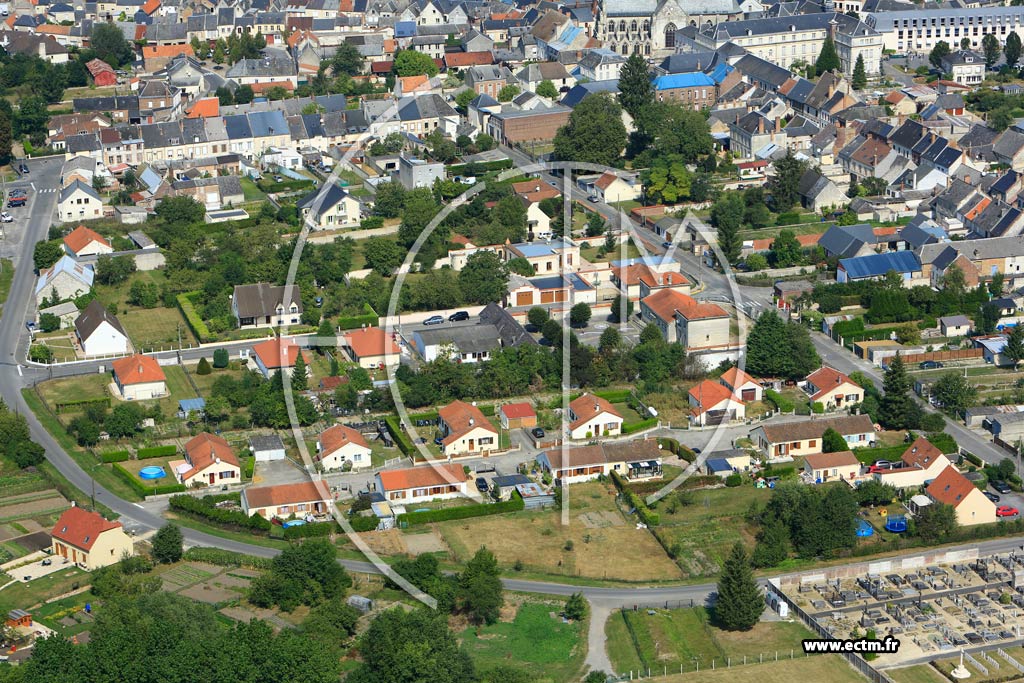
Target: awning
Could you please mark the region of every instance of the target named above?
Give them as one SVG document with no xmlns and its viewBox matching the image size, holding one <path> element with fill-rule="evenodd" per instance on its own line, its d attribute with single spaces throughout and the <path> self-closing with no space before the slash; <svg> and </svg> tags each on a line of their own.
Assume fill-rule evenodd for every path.
<svg viewBox="0 0 1024 683">
<path fill-rule="evenodd" d="M 129 164 L 122 163 L 108 166 L 108 170 L 112 173 L 116 174 L 124 172 L 130 168 Z"/>
</svg>

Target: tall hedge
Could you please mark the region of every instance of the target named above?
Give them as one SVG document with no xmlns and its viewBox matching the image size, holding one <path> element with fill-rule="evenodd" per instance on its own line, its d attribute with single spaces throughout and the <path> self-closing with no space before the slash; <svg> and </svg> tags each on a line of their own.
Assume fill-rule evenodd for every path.
<svg viewBox="0 0 1024 683">
<path fill-rule="evenodd" d="M 660 518 L 659 514 L 651 510 L 647 506 L 643 499 L 629 487 L 618 473 L 612 471 L 611 475 L 613 482 L 626 499 L 628 503 L 635 511 L 638 517 L 643 523 L 649 527 L 657 526 L 660 522 Z"/>
<path fill-rule="evenodd" d="M 189 495 L 179 495 L 169 498 L 170 509 L 183 513 L 226 527 L 253 531 L 268 532 L 272 526 L 270 521 L 256 514 L 247 517 L 241 510 L 230 510 L 216 507 L 216 497 L 207 497 L 199 498 Z"/>
<path fill-rule="evenodd" d="M 160 457 L 166 457 L 174 455 L 177 453 L 177 448 L 173 445 L 164 445 L 160 446 L 150 447 L 139 449 L 137 452 L 137 459 L 146 459 Z"/>
<path fill-rule="evenodd" d="M 523 499 L 515 492 L 509 501 L 487 504 L 479 504 L 408 513 L 397 516 L 398 526 L 412 525 L 464 519 L 483 516 L 488 516 L 523 510 L 525 506 Z"/>
</svg>

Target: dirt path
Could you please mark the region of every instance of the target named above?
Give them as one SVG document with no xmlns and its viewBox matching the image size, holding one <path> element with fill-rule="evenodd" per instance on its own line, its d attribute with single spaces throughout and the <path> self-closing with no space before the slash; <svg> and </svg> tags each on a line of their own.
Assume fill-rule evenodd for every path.
<svg viewBox="0 0 1024 683">
<path fill-rule="evenodd" d="M 606 637 L 605 630 L 606 622 L 614 609 L 592 602 L 590 602 L 590 618 L 588 634 L 588 649 L 585 664 L 590 672 L 600 670 L 610 674 L 614 673 L 606 649 Z"/>
</svg>

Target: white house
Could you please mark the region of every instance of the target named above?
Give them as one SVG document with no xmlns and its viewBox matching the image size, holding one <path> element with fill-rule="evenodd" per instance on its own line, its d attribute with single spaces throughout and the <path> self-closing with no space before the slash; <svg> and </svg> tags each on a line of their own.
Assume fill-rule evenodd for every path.
<svg viewBox="0 0 1024 683">
<path fill-rule="evenodd" d="M 317 454 L 316 458 L 325 471 L 348 469 L 356 470 L 371 468 L 371 450 L 363 436 L 359 431 L 343 425 L 335 425 L 320 433 L 317 443 Z"/>
<path fill-rule="evenodd" d="M 232 296 L 232 311 L 240 329 L 271 327 L 286 327 L 300 323 L 303 309 L 299 287 L 295 285 L 280 286 L 263 283 L 235 285 Z"/>
<path fill-rule="evenodd" d="M 587 439 L 599 436 L 615 436 L 621 434 L 623 418 L 608 401 L 595 395 L 586 393 L 569 403 L 569 437 L 573 439 Z"/>
<path fill-rule="evenodd" d="M 128 353 L 128 337 L 118 318 L 112 314 L 97 300 L 93 300 L 76 319 L 74 323 L 76 336 L 86 356 L 116 355 Z"/>
<path fill-rule="evenodd" d="M 342 228 L 355 227 L 359 225 L 361 218 L 359 201 L 343 189 L 334 183 L 330 183 L 299 200 L 296 205 L 304 222 L 309 224 L 313 230 L 328 230 Z"/>
<path fill-rule="evenodd" d="M 731 390 L 733 394 L 743 401 L 749 402 L 762 400 L 763 396 L 763 388 L 760 383 L 747 373 L 734 365 L 721 375 L 719 382 L 724 386 Z"/>
<path fill-rule="evenodd" d="M 729 388 L 723 384 L 707 380 L 703 380 L 689 390 L 688 397 L 690 408 L 690 422 L 701 426 L 745 419 L 745 403 Z"/>
<path fill-rule="evenodd" d="M 388 502 L 406 505 L 442 499 L 449 499 L 467 495 L 470 478 L 461 465 L 448 463 L 442 464 L 432 463 L 428 466 L 424 466 L 379 472 L 375 477 L 378 492 L 382 494 Z"/>
<path fill-rule="evenodd" d="M 945 316 L 939 318 L 940 332 L 942 336 L 949 337 L 963 337 L 969 335 L 973 326 L 970 319 L 966 316 L 962 315 L 957 315 L 953 316 Z"/>
<path fill-rule="evenodd" d="M 858 415 L 809 420 L 783 424 L 760 425 L 751 431 L 749 437 L 768 458 L 781 458 L 811 455 L 822 452 L 822 436 L 830 427 L 843 436 L 850 449 L 869 446 L 877 439 L 874 426 L 869 416 L 862 414 Z"/>
<path fill-rule="evenodd" d="M 179 482 L 187 486 L 221 486 L 241 483 L 241 470 L 239 460 L 224 438 L 203 431 L 185 444 L 185 460 L 167 463 L 174 471 Z"/>
<path fill-rule="evenodd" d="M 861 464 L 851 451 L 812 454 L 805 457 L 804 464 L 804 475 L 811 483 L 825 483 L 835 481 L 846 481 L 854 478 L 860 474 Z"/>
<path fill-rule="evenodd" d="M 880 470 L 874 473 L 874 478 L 881 483 L 890 485 L 899 489 L 907 489 L 920 487 L 931 482 L 952 463 L 938 448 L 923 437 L 919 437 L 907 449 L 902 455 L 900 461 L 889 468 Z"/>
<path fill-rule="evenodd" d="M 61 191 L 58 200 L 58 220 L 65 223 L 86 220 L 98 219 L 103 217 L 103 203 L 98 193 L 90 186 L 77 179 Z"/>
<path fill-rule="evenodd" d="M 497 430 L 476 406 L 457 400 L 439 409 L 438 414 L 442 441 L 441 446 L 442 454 L 450 457 L 472 454 L 484 455 L 499 448 L 499 436 Z"/>
<path fill-rule="evenodd" d="M 311 516 L 317 517 L 331 514 L 333 498 L 327 484 L 323 481 L 306 481 L 295 483 L 246 488 L 241 495 L 241 504 L 243 512 L 249 516 L 256 514 L 268 519 L 275 518 L 286 519 L 290 517 L 305 518 Z"/>
<path fill-rule="evenodd" d="M 114 383 L 123 400 L 147 400 L 159 398 L 167 395 L 166 376 L 156 359 L 142 354 L 137 354 L 132 356 L 115 360 L 112 365 Z"/>
</svg>

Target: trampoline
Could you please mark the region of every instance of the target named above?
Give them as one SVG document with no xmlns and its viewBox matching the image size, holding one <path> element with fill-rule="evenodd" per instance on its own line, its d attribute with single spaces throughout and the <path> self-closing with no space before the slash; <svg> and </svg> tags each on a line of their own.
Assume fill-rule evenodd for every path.
<svg viewBox="0 0 1024 683">
<path fill-rule="evenodd" d="M 886 521 L 885 528 L 888 531 L 894 533 L 902 533 L 907 531 L 907 521 L 905 516 L 902 515 L 898 516 L 889 516 Z"/>
<path fill-rule="evenodd" d="M 306 520 L 298 519 L 296 520 L 291 520 L 283 523 L 282 526 L 283 528 L 287 528 L 304 525 Z"/>
<path fill-rule="evenodd" d="M 855 534 L 859 537 L 871 537 L 874 533 L 874 529 L 868 521 L 864 520 L 860 520 Z"/>
<path fill-rule="evenodd" d="M 140 469 L 139 472 L 139 477 L 145 480 L 154 480 L 166 477 L 166 473 L 162 466 L 148 466 Z"/>
</svg>

